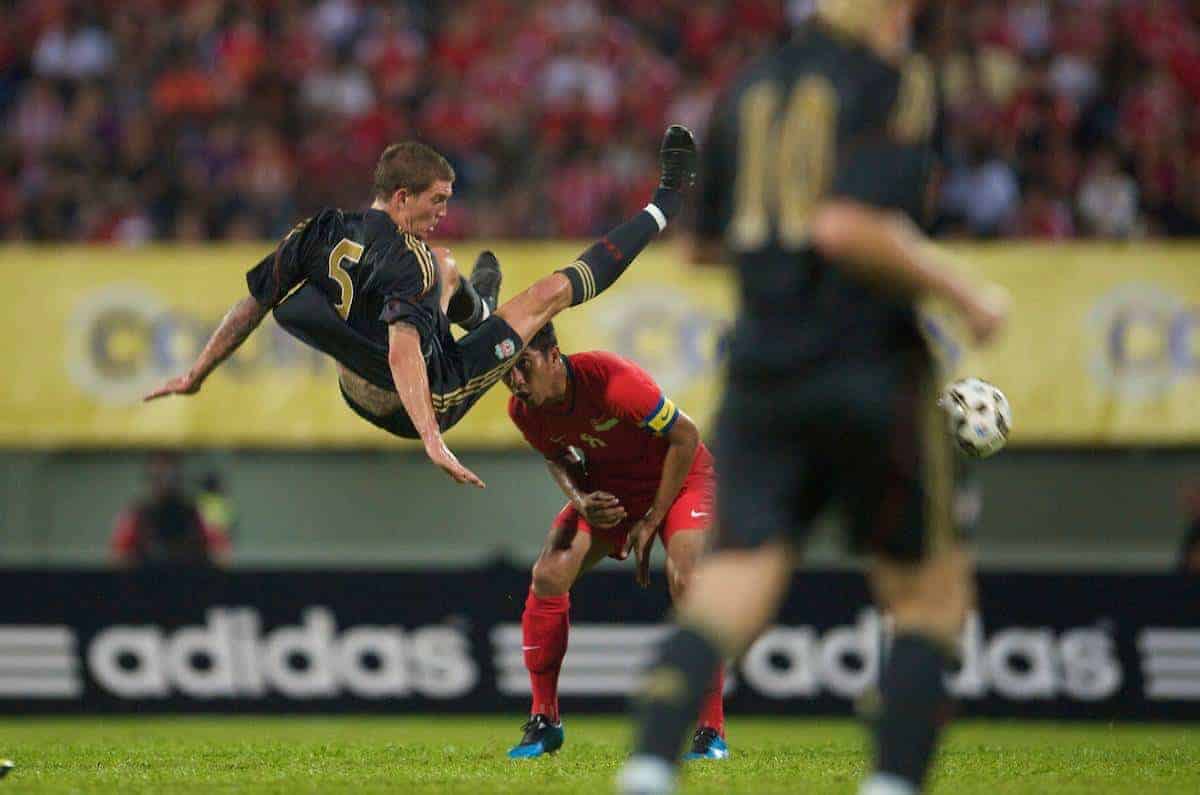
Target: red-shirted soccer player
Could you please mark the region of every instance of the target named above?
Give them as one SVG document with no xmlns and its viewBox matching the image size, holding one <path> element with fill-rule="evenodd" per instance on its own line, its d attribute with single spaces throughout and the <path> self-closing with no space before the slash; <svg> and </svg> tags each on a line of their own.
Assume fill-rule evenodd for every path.
<svg viewBox="0 0 1200 795">
<path fill-rule="evenodd" d="M 522 617 L 524 658 L 532 684 L 532 709 L 521 742 L 508 753 L 513 758 L 535 757 L 558 750 L 565 740 L 557 702 L 557 680 L 568 642 L 570 590 L 577 578 L 607 556 L 624 559 L 632 549 L 637 557 L 637 582 L 648 585 L 650 553 L 656 536 L 661 534 L 667 553 L 667 577 L 672 600 L 679 599 L 705 543 L 713 492 L 712 459 L 691 419 L 676 408 L 646 371 L 622 357 L 604 352 L 561 354 L 552 324 L 534 336 L 504 380 L 512 393 L 508 413 L 530 444 L 545 456 L 551 475 L 570 500 L 553 522 L 545 545 L 532 570 L 532 584 Z M 687 758 L 726 758 L 722 696 L 723 676 L 719 672 L 701 706 L 697 730 Z"/>
</svg>

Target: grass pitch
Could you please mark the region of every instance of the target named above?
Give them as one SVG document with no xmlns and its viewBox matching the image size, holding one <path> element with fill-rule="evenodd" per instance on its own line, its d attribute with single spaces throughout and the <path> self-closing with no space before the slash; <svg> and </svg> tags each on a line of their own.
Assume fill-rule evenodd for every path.
<svg viewBox="0 0 1200 795">
<path fill-rule="evenodd" d="M 629 740 L 627 719 L 568 717 L 566 746 L 554 757 L 511 763 L 503 754 L 519 737 L 521 718 L 472 717 L 228 718 L 7 718 L 0 722 L 0 758 L 11 758 L 17 766 L 0 784 L 0 793 L 287 793 L 577 793 L 608 792 Z M 933 788 L 934 793 L 1138 793 L 1200 793 L 1200 725 L 1137 726 L 1014 722 L 966 722 L 953 727 L 941 754 Z M 733 719 L 728 729 L 733 758 L 723 762 L 687 766 L 684 793 L 852 793 L 865 765 L 863 733 L 852 721 Z"/>
</svg>

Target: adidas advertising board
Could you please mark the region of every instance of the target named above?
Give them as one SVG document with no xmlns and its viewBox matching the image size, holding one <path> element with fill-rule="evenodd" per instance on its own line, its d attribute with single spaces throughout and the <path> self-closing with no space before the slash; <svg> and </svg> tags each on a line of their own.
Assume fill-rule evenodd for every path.
<svg viewBox="0 0 1200 795">
<path fill-rule="evenodd" d="M 515 568 L 495 567 L 484 570 L 445 572 L 321 572 L 122 574 L 5 572 L 0 587 L 10 590 L 0 609 L 0 712 L 283 712 L 522 711 L 530 688 L 522 657 L 520 615 L 528 574 Z M 946 677 L 965 715 L 1116 719 L 1200 719 L 1200 582 L 1172 576 L 983 574 L 980 579 L 980 610 L 972 614 L 960 641 L 960 664 Z M 875 682 L 892 634 L 887 617 L 868 605 L 863 580 L 849 572 L 800 574 L 779 621 L 733 666 L 726 689 L 731 713 L 847 714 Z M 624 572 L 598 572 L 580 582 L 573 594 L 571 642 L 559 683 L 565 709 L 621 710 L 665 631 L 666 593 L 641 592 Z"/>
</svg>

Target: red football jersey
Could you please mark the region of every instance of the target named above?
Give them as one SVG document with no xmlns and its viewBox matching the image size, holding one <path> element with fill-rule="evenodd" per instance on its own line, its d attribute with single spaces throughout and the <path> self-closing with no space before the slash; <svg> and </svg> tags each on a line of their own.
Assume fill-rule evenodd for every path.
<svg viewBox="0 0 1200 795">
<path fill-rule="evenodd" d="M 566 402 L 534 408 L 513 397 L 509 401 L 509 415 L 530 444 L 550 460 L 557 460 L 572 446 L 584 453 L 590 488 L 612 493 L 631 507 L 649 506 L 658 487 L 668 446 L 666 435 L 678 417 L 678 410 L 646 371 L 634 363 L 613 353 L 598 351 L 564 356 L 570 386 Z M 693 461 L 688 479 L 699 476 L 712 477 L 712 457 L 702 442 Z"/>
</svg>

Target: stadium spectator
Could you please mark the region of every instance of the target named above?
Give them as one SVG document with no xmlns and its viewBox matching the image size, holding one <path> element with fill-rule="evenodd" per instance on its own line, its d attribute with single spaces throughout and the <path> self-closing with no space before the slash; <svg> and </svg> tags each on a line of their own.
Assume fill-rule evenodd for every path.
<svg viewBox="0 0 1200 795">
<path fill-rule="evenodd" d="M 117 564 L 126 567 L 171 566 L 204 566 L 224 563 L 228 560 L 230 549 L 229 538 L 221 528 L 206 523 L 196 500 L 184 492 L 179 459 L 174 453 L 158 453 L 151 456 L 147 465 L 148 493 L 118 515 L 111 541 L 111 551 Z"/>
<path fill-rule="evenodd" d="M 1102 149 L 1097 152 L 1080 188 L 1077 202 L 1085 230 L 1096 237 L 1125 238 L 1132 236 L 1138 225 L 1138 193 L 1135 181 L 1120 170 L 1116 155 L 1111 149 Z"/>
<path fill-rule="evenodd" d="M 282 234 L 301 216 L 325 204 L 355 205 L 372 164 L 364 155 L 401 136 L 419 135 L 448 154 L 459 175 L 455 210 L 441 227 L 445 236 L 488 235 L 586 236 L 614 224 L 644 190 L 635 159 L 652 151 L 666 116 L 701 126 L 714 99 L 741 64 L 772 46 L 811 14 L 814 0 L 660 0 L 462 0 L 456 3 L 379 0 L 112 2 L 13 0 L 0 18 L 0 239 L 120 242 L 266 237 Z M 1200 234 L 1200 110 L 1200 11 L 1181 0 L 957 0 L 930 5 L 921 45 L 935 66 L 946 98 L 949 172 L 939 230 L 975 236 L 1125 237 Z"/>
</svg>

